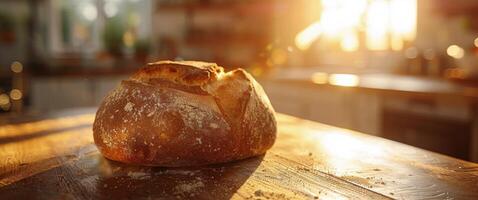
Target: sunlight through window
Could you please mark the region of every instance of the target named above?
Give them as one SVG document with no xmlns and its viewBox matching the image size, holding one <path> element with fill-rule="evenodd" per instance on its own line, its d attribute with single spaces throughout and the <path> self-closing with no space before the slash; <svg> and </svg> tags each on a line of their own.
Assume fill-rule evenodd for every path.
<svg viewBox="0 0 478 200">
<path fill-rule="evenodd" d="M 369 1 L 363 0 L 321 0 L 322 7 L 320 20 L 310 25 L 301 32 L 297 34 L 295 41 L 297 47 L 302 50 L 307 50 L 314 41 L 324 38 L 324 42 L 331 41 L 340 41 L 340 47 L 343 51 L 352 52 L 358 50 L 361 42 L 359 35 L 363 32 L 365 37 L 363 41 L 368 50 L 385 50 L 389 49 L 396 50 L 402 50 L 406 41 L 411 41 L 415 39 L 416 34 L 417 0 L 373 0 Z"/>
</svg>

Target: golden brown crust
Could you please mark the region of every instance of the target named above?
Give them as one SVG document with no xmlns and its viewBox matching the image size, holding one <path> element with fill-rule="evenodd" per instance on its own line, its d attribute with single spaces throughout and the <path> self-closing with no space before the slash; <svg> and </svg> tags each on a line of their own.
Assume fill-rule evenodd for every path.
<svg viewBox="0 0 478 200">
<path fill-rule="evenodd" d="M 137 73 L 133 75 L 132 79 L 134 79 L 142 81 L 147 82 L 151 80 L 159 78 L 191 86 L 203 85 L 209 81 L 215 79 L 217 76 L 217 74 L 223 72 L 222 68 L 213 63 L 202 62 L 196 61 L 158 61 L 160 62 L 150 63 L 145 67 L 141 68 Z"/>
<path fill-rule="evenodd" d="M 95 142 L 104 156 L 110 159 L 133 164 L 176 167 L 181 166 L 194 166 L 225 162 L 249 157 L 262 154 L 273 145 L 276 134 L 276 123 L 273 109 L 259 84 L 246 72 L 240 69 L 225 74 L 220 67 L 214 64 L 193 62 L 158 62 L 145 67 L 128 80 L 124 81 L 106 97 L 97 112 L 93 128 Z M 176 74 L 169 73 L 171 68 L 176 69 Z"/>
</svg>

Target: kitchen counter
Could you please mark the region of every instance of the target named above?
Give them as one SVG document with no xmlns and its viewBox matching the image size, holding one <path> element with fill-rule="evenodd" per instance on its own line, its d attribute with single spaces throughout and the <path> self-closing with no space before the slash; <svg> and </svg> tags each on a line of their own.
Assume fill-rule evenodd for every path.
<svg viewBox="0 0 478 200">
<path fill-rule="evenodd" d="M 478 116 L 477 110 L 478 102 L 478 86 L 459 84 L 453 81 L 435 78 L 386 74 L 371 71 L 367 72 L 357 71 L 347 74 L 348 70 L 309 68 L 281 68 L 266 74 L 259 79 L 277 111 L 331 125 L 350 129 L 365 133 L 383 137 L 429 150 L 472 161 L 478 162 Z"/>
<path fill-rule="evenodd" d="M 331 82 L 335 75 L 342 73 L 340 72 L 336 73 L 329 70 L 310 69 L 299 68 L 295 69 L 279 69 L 265 76 L 260 79 L 300 84 L 306 84 L 331 87 L 340 87 L 344 86 L 351 88 L 375 92 L 381 92 L 422 96 L 444 96 L 448 97 L 452 96 L 469 98 L 473 100 L 478 100 L 478 87 L 456 83 L 449 80 L 419 76 L 409 76 L 389 74 L 379 73 L 350 74 L 346 76 L 341 76 L 335 77 L 336 80 Z"/>
<path fill-rule="evenodd" d="M 126 198 L 151 198 L 238 199 L 329 199 L 347 198 L 368 199 L 423 199 L 427 198 L 450 199 L 478 199 L 478 164 L 449 157 L 388 140 L 297 118 L 278 113 L 278 137 L 274 147 L 263 156 L 230 163 L 196 168 L 159 168 L 130 166 L 108 160 L 101 156 L 93 142 L 91 126 L 94 119 L 94 109 L 87 109 L 82 112 L 68 112 L 45 116 L 29 122 L 21 122 L 0 126 L 0 199 L 88 199 L 107 198 L 111 199 Z"/>
</svg>

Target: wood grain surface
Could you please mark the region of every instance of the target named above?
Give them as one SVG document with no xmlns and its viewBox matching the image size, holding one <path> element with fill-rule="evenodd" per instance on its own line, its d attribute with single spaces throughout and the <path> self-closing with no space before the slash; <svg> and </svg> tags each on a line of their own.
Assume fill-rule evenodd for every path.
<svg viewBox="0 0 478 200">
<path fill-rule="evenodd" d="M 278 138 L 274 147 L 263 156 L 225 164 L 194 168 L 168 168 L 129 166 L 103 158 L 93 143 L 91 126 L 95 113 L 88 113 L 56 117 L 33 121 L 0 126 L 0 199 L 434 199 L 478 199 L 478 164 L 452 158 L 376 137 L 284 115 L 278 113 L 279 129 Z"/>
</svg>

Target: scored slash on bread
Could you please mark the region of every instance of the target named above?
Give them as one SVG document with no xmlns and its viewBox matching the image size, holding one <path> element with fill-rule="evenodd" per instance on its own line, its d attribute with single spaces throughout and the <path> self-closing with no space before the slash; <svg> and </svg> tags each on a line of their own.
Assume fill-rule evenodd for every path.
<svg viewBox="0 0 478 200">
<path fill-rule="evenodd" d="M 224 73 L 223 68 L 218 66 L 214 63 L 201 62 L 195 61 L 183 61 L 179 62 L 171 61 L 160 61 L 153 63 L 149 63 L 146 67 L 142 68 L 136 73 L 133 75 L 132 79 L 143 81 L 146 81 L 157 78 L 162 78 L 182 84 L 192 85 L 196 86 L 205 84 L 213 79 L 217 79 L 219 75 Z"/>
<path fill-rule="evenodd" d="M 237 69 L 226 73 L 223 68 L 213 63 L 190 61 L 161 61 L 149 64 L 140 70 L 127 80 L 122 81 L 120 85 L 106 97 L 98 110 L 93 129 L 95 142 L 104 156 L 110 159 L 133 164 L 161 166 L 194 166 L 225 162 L 263 154 L 273 145 L 276 135 L 276 122 L 273 109 L 266 95 L 259 84 L 248 73 L 241 69 Z"/>
</svg>

